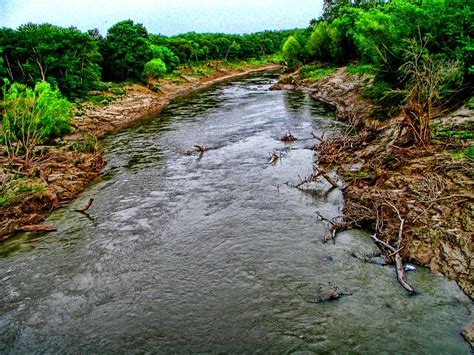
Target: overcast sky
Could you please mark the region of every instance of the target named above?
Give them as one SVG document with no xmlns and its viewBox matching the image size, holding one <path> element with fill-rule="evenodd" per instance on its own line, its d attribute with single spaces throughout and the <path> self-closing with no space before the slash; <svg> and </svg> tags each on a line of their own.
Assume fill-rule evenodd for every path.
<svg viewBox="0 0 474 355">
<path fill-rule="evenodd" d="M 98 28 L 102 34 L 106 34 L 108 28 L 121 20 L 130 19 L 144 24 L 150 33 L 169 35 L 184 33 L 189 31 L 204 32 L 249 33 L 264 30 L 288 29 L 298 27 L 302 28 L 308 26 L 310 20 L 319 16 L 322 6 L 322 0 L 169 0 L 0 0 L 0 27 L 16 28 L 20 25 L 30 22 L 37 23 L 49 23 L 63 27 L 75 26 L 82 31 L 94 28 Z"/>
</svg>

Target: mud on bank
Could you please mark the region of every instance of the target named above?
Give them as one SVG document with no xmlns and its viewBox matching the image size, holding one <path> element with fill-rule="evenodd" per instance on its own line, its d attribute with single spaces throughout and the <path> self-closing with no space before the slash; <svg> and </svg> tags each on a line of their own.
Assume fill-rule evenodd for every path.
<svg viewBox="0 0 474 355">
<path fill-rule="evenodd" d="M 420 264 L 457 281 L 461 288 L 472 298 L 474 294 L 474 282 L 472 259 L 474 236 L 473 226 L 474 204 L 473 184 L 474 164 L 469 158 L 458 158 L 453 153 L 461 147 L 454 141 L 435 142 L 425 147 L 419 147 L 408 144 L 406 130 L 402 129 L 402 117 L 397 117 L 381 122 L 370 117 L 374 106 L 361 95 L 362 88 L 370 83 L 371 77 L 361 74 L 351 74 L 341 67 L 337 72 L 315 81 L 299 79 L 296 73 L 285 78 L 274 88 L 296 88 L 309 91 L 313 97 L 335 105 L 340 119 L 347 121 L 353 130 L 343 137 L 328 137 L 314 148 L 318 151 L 317 163 L 329 170 L 335 170 L 345 180 L 344 195 L 345 199 L 344 220 L 352 225 L 377 230 L 386 242 L 394 241 L 399 231 L 400 222 L 396 209 L 405 220 L 402 243 L 398 247 L 404 260 Z M 437 123 L 456 122 L 465 130 L 473 130 L 474 113 L 472 108 L 464 107 L 440 119 Z"/>
<path fill-rule="evenodd" d="M 154 85 L 160 89 L 153 91 L 141 85 L 130 85 L 123 88 L 125 94 L 104 105 L 85 103 L 72 119 L 73 132 L 55 146 L 37 147 L 35 158 L 28 162 L 21 160 L 9 162 L 4 154 L 0 154 L 0 194 L 11 199 L 0 208 L 0 241 L 11 237 L 24 226 L 36 225 L 44 221 L 48 212 L 63 206 L 82 192 L 89 183 L 98 176 L 106 163 L 100 149 L 100 145 L 97 140 L 109 133 L 117 130 L 147 115 L 161 110 L 175 98 L 226 80 L 260 71 L 279 69 L 280 65 L 270 64 L 255 66 L 247 65 L 236 68 L 217 69 L 211 74 L 197 77 L 182 75 L 180 80 L 161 80 Z"/>
</svg>

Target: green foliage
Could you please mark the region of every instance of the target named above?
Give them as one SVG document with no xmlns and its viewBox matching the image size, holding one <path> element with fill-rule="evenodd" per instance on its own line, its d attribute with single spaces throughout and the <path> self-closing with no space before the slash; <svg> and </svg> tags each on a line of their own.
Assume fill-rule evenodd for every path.
<svg viewBox="0 0 474 355">
<path fill-rule="evenodd" d="M 108 80 L 115 81 L 122 81 L 128 79 L 140 79 L 145 65 L 148 61 L 152 59 L 152 52 L 149 45 L 147 29 L 141 24 L 136 24 L 131 20 L 125 20 L 114 25 L 109 30 L 101 51 L 103 58 L 103 77 Z"/>
<path fill-rule="evenodd" d="M 282 54 L 287 66 L 292 67 L 297 66 L 300 62 L 300 56 L 302 49 L 300 43 L 296 40 L 294 36 L 289 36 L 287 40 L 285 42 L 282 48 Z"/>
<path fill-rule="evenodd" d="M 150 85 L 153 79 L 159 78 L 160 77 L 164 75 L 167 71 L 167 69 L 165 63 L 159 58 L 155 58 L 146 63 L 144 67 L 143 74 L 143 75 L 146 79 L 148 84 Z"/>
<path fill-rule="evenodd" d="M 352 74 L 376 74 L 377 72 L 376 68 L 372 65 L 368 64 L 364 65 L 348 66 L 346 69 L 347 71 Z"/>
<path fill-rule="evenodd" d="M 70 145 L 69 149 L 80 153 L 84 153 L 93 154 L 101 151 L 100 143 L 99 142 L 97 138 L 93 136 L 88 136 L 83 140 L 78 142 L 74 142 L 74 143 Z"/>
<path fill-rule="evenodd" d="M 362 90 L 362 95 L 371 100 L 375 107 L 374 111 L 372 113 L 376 118 L 382 121 L 388 118 L 399 111 L 399 107 L 402 103 L 404 99 L 404 94 L 400 91 L 393 90 L 391 85 L 379 78 L 372 82 L 369 82 Z"/>
<path fill-rule="evenodd" d="M 167 72 L 172 72 L 179 64 L 179 58 L 168 48 L 164 46 L 160 46 L 152 44 L 151 43 L 150 47 L 154 59 L 161 59 L 164 63 L 167 69 Z"/>
<path fill-rule="evenodd" d="M 336 68 L 320 68 L 316 66 L 308 65 L 304 65 L 300 70 L 300 76 L 307 79 L 312 80 L 318 80 L 322 78 L 331 74 L 335 73 L 337 70 Z"/>
<path fill-rule="evenodd" d="M 45 186 L 43 181 L 39 179 L 29 179 L 12 175 L 13 174 L 6 174 L 4 179 L 0 184 L 0 207 L 7 207 L 23 199 L 28 198 L 33 198 L 42 196 L 45 192 Z"/>
<path fill-rule="evenodd" d="M 4 108 L 4 113 L 1 130 L 3 135 L 4 143 L 7 147 L 8 151 L 11 156 L 15 156 L 24 155 L 26 159 L 29 159 L 33 148 L 39 144 L 44 143 L 49 143 L 55 138 L 70 132 L 70 118 L 72 115 L 71 107 L 68 101 L 62 97 L 58 89 L 53 89 L 49 83 L 45 82 L 40 82 L 35 85 L 33 90 L 22 84 L 14 83 L 7 89 L 8 82 L 6 80 L 3 90 L 4 100 L 3 104 Z"/>
<path fill-rule="evenodd" d="M 32 87 L 39 81 L 46 81 L 59 87 L 63 94 L 71 98 L 84 96 L 100 78 L 100 69 L 98 64 L 101 60 L 97 44 L 94 39 L 74 28 L 66 29 L 47 24 L 38 25 L 29 23 L 19 27 L 17 31 L 9 29 L 0 29 L 0 47 L 3 53 L 2 59 L 4 62 L 3 73 L 0 65 L 0 74 L 8 76 L 11 81 L 25 84 Z"/>
<path fill-rule="evenodd" d="M 457 160 L 460 159 L 466 159 L 474 160 L 474 146 L 471 146 L 469 147 L 456 152 L 452 153 L 452 157 Z"/>
</svg>

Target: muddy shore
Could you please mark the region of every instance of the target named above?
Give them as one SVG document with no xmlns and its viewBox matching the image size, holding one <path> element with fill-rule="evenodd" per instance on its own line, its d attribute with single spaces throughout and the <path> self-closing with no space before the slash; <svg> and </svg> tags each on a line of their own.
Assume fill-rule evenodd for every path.
<svg viewBox="0 0 474 355">
<path fill-rule="evenodd" d="M 20 161 L 8 162 L 5 156 L 0 158 L 0 185 L 7 186 L 11 181 L 15 183 L 16 194 L 14 202 L 0 209 L 0 241 L 11 237 L 23 229 L 42 228 L 40 224 L 52 210 L 63 206 L 83 191 L 90 182 L 98 176 L 106 163 L 97 140 L 149 114 L 160 111 L 176 98 L 207 87 L 219 82 L 260 71 L 277 70 L 282 66 L 270 63 L 265 65 L 255 66 L 248 65 L 237 68 L 223 68 L 215 70 L 212 74 L 201 76 L 183 75 L 176 80 L 160 80 L 154 84 L 159 89 L 154 91 L 140 85 L 130 85 L 123 88 L 124 94 L 103 105 L 86 103 L 78 110 L 72 120 L 73 132 L 55 146 L 38 147 L 35 158 L 28 162 Z"/>
<path fill-rule="evenodd" d="M 379 230 L 386 242 L 393 240 L 399 231 L 400 221 L 395 210 L 387 206 L 386 200 L 395 206 L 404 218 L 403 240 L 400 252 L 404 260 L 428 267 L 434 272 L 440 272 L 449 278 L 456 280 L 465 293 L 473 299 L 474 289 L 472 254 L 474 246 L 473 162 L 467 158 L 459 159 L 452 154 L 460 146 L 450 148 L 447 142 L 433 143 L 425 147 L 405 145 L 407 132 L 402 130 L 402 117 L 394 117 L 381 122 L 370 117 L 373 107 L 370 101 L 362 97 L 361 90 L 371 78 L 361 74 L 351 74 L 341 67 L 337 72 L 317 81 L 303 80 L 294 75 L 284 78 L 275 88 L 296 88 L 308 91 L 314 97 L 335 105 L 340 119 L 349 123 L 353 130 L 344 137 L 329 137 L 316 146 L 318 164 L 328 170 L 335 170 L 345 180 L 344 195 L 345 199 L 344 218 L 347 223 L 375 230 L 377 222 L 384 224 Z M 463 107 L 456 111 L 439 119 L 437 123 L 452 122 L 461 122 L 467 130 L 471 129 L 474 121 L 474 110 Z M 378 215 L 373 211 L 381 211 Z"/>
</svg>

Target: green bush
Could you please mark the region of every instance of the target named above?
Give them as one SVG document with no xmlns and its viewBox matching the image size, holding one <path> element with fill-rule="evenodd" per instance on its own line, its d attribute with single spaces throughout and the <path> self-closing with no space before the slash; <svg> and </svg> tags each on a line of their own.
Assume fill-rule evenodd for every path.
<svg viewBox="0 0 474 355">
<path fill-rule="evenodd" d="M 302 49 L 301 45 L 300 44 L 296 39 L 295 37 L 291 36 L 289 36 L 287 40 L 285 42 L 282 48 L 282 54 L 287 66 L 292 67 L 297 66 L 300 62 L 300 56 Z"/>
<path fill-rule="evenodd" d="M 143 74 L 143 75 L 146 79 L 149 86 L 153 80 L 154 79 L 158 78 L 166 74 L 167 70 L 165 63 L 160 59 L 158 57 L 147 62 L 144 67 Z"/>
<path fill-rule="evenodd" d="M 72 115 L 72 111 L 70 103 L 62 96 L 57 88 L 53 89 L 49 83 L 45 82 L 40 82 L 35 85 L 34 89 L 29 88 L 22 84 L 14 83 L 7 89 L 8 81 L 6 80 L 3 88 L 4 102 L 3 101 L 4 113 L 1 131 L 4 139 L 4 143 L 7 147 L 9 154 L 14 156 L 23 155 L 28 159 L 34 147 L 40 144 L 50 144 L 54 138 L 60 137 L 70 132 L 71 128 L 70 123 L 70 119 Z"/>
</svg>

